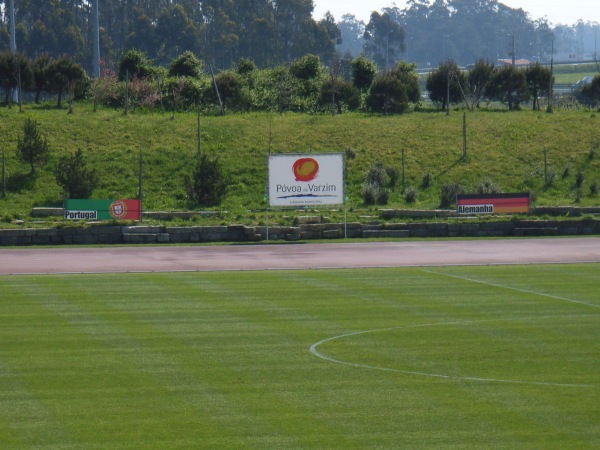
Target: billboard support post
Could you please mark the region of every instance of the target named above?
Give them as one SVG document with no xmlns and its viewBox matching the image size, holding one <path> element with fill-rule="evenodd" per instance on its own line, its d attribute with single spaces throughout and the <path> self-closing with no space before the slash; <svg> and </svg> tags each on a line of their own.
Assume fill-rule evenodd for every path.
<svg viewBox="0 0 600 450">
<path fill-rule="evenodd" d="M 6 198 L 6 168 L 5 157 L 5 153 L 3 150 L 2 155 L 2 196 Z"/>
<path fill-rule="evenodd" d="M 143 155 L 141 151 L 140 150 L 139 159 L 139 193 L 140 215 L 140 224 L 142 221 L 142 200 L 143 194 L 142 196 L 143 182 Z"/>
</svg>

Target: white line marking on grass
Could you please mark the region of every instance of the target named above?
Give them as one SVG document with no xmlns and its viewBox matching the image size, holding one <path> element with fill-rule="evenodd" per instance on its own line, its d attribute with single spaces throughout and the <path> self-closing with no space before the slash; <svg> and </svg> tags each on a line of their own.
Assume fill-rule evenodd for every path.
<svg viewBox="0 0 600 450">
<path fill-rule="evenodd" d="M 500 321 L 512 321 L 535 320 L 553 318 L 598 317 L 598 314 L 587 314 L 583 315 L 557 316 L 543 316 L 526 318 L 502 319 L 487 319 L 475 321 L 461 321 L 420 324 L 369 330 L 348 333 L 330 337 L 317 342 L 311 345 L 309 349 L 314 356 L 327 361 L 355 367 L 390 372 L 452 380 L 504 383 L 563 387 L 578 387 L 593 388 L 597 385 L 570 383 L 562 383 L 538 381 L 529 381 L 463 376 L 457 376 L 390 368 L 370 365 L 341 360 L 327 356 L 316 349 L 321 345 L 332 341 L 364 334 L 382 332 L 403 329 L 427 327 L 450 325 L 464 325 L 487 322 Z"/>
<path fill-rule="evenodd" d="M 566 298 L 544 293 L 523 289 L 511 286 L 488 282 L 471 278 L 423 269 L 421 270 L 425 272 L 436 275 L 439 275 L 458 279 L 471 282 L 478 283 L 490 286 L 503 288 L 506 289 L 534 295 L 538 295 L 562 301 L 573 303 L 580 304 L 588 306 L 595 308 L 600 308 L 600 305 L 585 302 Z"/>
</svg>

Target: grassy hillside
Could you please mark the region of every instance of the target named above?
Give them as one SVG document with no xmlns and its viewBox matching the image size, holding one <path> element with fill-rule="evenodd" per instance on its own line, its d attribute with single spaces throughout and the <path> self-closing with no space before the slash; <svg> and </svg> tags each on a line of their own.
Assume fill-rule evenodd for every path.
<svg viewBox="0 0 600 450">
<path fill-rule="evenodd" d="M 220 158 L 233 180 L 228 197 L 218 209 L 230 211 L 226 221 L 253 221 L 251 211 L 264 210 L 267 153 L 342 152 L 351 147 L 357 157 L 348 161 L 347 188 L 350 209 L 357 212 L 372 208 L 362 203 L 361 188 L 365 174 L 373 163 L 380 160 L 388 167 L 402 170 L 401 153 L 405 148 L 406 186 L 414 186 L 418 192 L 417 203 L 405 204 L 400 180 L 392 192 L 388 207 L 417 208 L 436 208 L 440 202 L 440 187 L 447 183 L 460 183 L 469 192 L 474 192 L 485 179 L 505 192 L 532 191 L 536 205 L 596 205 L 600 198 L 592 192 L 600 181 L 600 114 L 589 111 L 557 111 L 552 114 L 524 110 L 519 112 L 489 111 L 467 112 L 467 157 L 463 159 L 463 111 L 453 111 L 449 116 L 441 112 L 426 110 L 401 116 L 384 117 L 355 114 L 332 116 L 254 114 L 201 117 L 202 150 Z M 76 105 L 74 115 L 48 106 L 26 106 L 21 114 L 17 108 L 0 108 L 1 151 L 6 153 L 7 197 L 0 199 L 0 215 L 7 221 L 18 216 L 27 217 L 33 206 L 61 205 L 61 192 L 55 181 L 52 169 L 60 156 L 82 149 L 88 160 L 100 173 L 101 184 L 94 194 L 94 198 L 135 198 L 138 192 L 139 154 L 143 154 L 144 210 L 170 210 L 205 209 L 200 205 L 189 205 L 182 180 L 193 164 L 197 146 L 197 117 L 194 113 L 174 115 L 136 112 L 127 116 L 116 110 L 93 111 L 91 105 Z M 35 119 L 46 136 L 52 151 L 51 161 L 39 170 L 35 178 L 28 176 L 28 167 L 16 159 L 17 140 L 22 134 L 23 123 L 27 117 Z M 547 149 L 547 174 L 555 180 L 550 187 L 544 185 L 544 149 Z M 420 184 L 426 173 L 433 174 L 434 184 L 425 190 Z M 578 191 L 577 175 L 582 182 Z"/>
</svg>

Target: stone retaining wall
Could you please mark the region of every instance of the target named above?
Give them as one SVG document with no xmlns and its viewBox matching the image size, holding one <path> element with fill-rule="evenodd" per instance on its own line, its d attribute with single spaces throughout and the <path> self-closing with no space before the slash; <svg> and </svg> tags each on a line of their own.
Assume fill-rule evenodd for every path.
<svg viewBox="0 0 600 450">
<path fill-rule="evenodd" d="M 554 235 L 560 236 L 575 235 L 600 235 L 600 219 L 565 220 L 516 220 L 508 222 L 471 222 L 459 223 L 437 222 L 425 223 L 363 224 L 359 223 L 337 224 L 332 223 L 320 224 L 300 224 L 288 227 L 277 226 L 269 227 L 236 225 L 222 226 L 198 226 L 180 227 L 158 226 L 104 226 L 6 229 L 0 230 L 0 246 L 83 244 L 146 244 L 169 243 L 232 242 L 257 242 L 269 240 L 283 240 L 287 241 L 352 238 L 471 237 L 545 236 Z"/>
</svg>

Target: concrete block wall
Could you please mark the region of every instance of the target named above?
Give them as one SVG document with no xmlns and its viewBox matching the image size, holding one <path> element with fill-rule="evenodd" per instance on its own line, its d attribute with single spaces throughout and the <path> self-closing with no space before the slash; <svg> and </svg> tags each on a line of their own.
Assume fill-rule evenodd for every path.
<svg viewBox="0 0 600 450">
<path fill-rule="evenodd" d="M 600 219 L 584 219 L 582 220 L 518 220 L 498 222 L 462 222 L 387 223 L 347 223 L 299 224 L 295 226 L 275 226 L 271 227 L 235 225 L 223 226 L 193 226 L 181 227 L 159 226 L 109 226 L 95 225 L 81 227 L 0 229 L 0 246 L 58 245 L 131 244 L 190 243 L 215 242 L 259 242 L 268 240 L 283 240 L 288 241 L 353 238 L 403 238 L 484 237 L 600 235 Z"/>
</svg>

